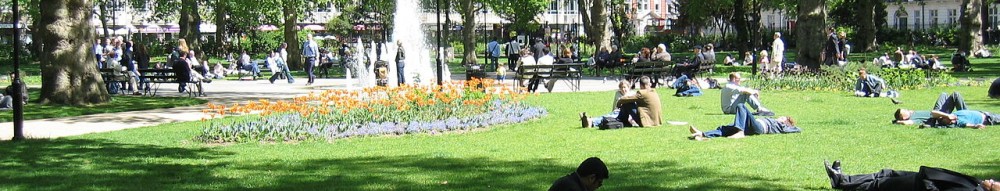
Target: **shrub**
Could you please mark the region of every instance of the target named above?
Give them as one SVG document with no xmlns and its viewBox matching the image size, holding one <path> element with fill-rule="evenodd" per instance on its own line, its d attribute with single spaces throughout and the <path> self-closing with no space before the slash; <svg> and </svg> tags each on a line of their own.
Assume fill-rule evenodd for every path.
<svg viewBox="0 0 1000 191">
<path fill-rule="evenodd" d="M 819 72 L 812 73 L 792 74 L 787 74 L 781 77 L 771 78 L 765 75 L 760 75 L 751 77 L 753 80 L 746 81 L 748 86 L 764 90 L 803 90 L 826 91 L 853 91 L 854 86 L 858 77 L 858 69 L 865 68 L 868 73 L 882 78 L 886 81 L 887 89 L 894 90 L 903 90 L 918 89 L 937 86 L 944 86 L 958 82 L 955 78 L 941 71 L 932 71 L 917 69 L 909 69 L 883 68 L 869 63 L 865 64 L 851 63 L 844 66 L 823 66 Z"/>
<path fill-rule="evenodd" d="M 505 86 L 495 87 L 492 80 L 474 80 L 439 86 L 405 86 L 393 88 L 379 87 L 367 88 L 361 91 L 331 90 L 320 93 L 297 97 L 290 101 L 272 102 L 265 100 L 229 107 L 222 105 L 211 105 L 204 112 L 213 117 L 220 115 L 254 113 L 260 114 L 239 119 L 219 120 L 208 123 L 196 139 L 206 142 L 251 142 L 256 141 L 271 142 L 345 138 L 347 137 L 390 134 L 395 135 L 430 132 L 435 133 L 456 130 L 466 130 L 500 124 L 515 123 L 546 115 L 545 109 L 525 105 L 521 101 L 527 95 L 519 93 Z"/>
</svg>

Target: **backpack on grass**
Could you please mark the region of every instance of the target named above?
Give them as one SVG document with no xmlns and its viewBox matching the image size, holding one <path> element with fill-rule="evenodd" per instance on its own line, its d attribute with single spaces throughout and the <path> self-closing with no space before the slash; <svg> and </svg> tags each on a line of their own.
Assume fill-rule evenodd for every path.
<svg viewBox="0 0 1000 191">
<path fill-rule="evenodd" d="M 624 124 L 613 117 L 603 117 L 602 121 L 598 128 L 601 130 L 613 129 L 617 129 L 625 127 L 624 126 Z"/>
</svg>

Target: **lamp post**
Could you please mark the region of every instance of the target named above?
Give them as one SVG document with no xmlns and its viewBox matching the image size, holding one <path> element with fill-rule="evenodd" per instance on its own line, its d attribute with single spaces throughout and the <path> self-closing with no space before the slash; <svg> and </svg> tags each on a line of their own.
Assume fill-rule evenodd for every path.
<svg viewBox="0 0 1000 191">
<path fill-rule="evenodd" d="M 22 88 L 23 84 L 20 78 L 20 72 L 19 68 L 20 60 L 20 55 L 21 37 L 18 1 L 14 0 L 12 9 L 14 29 L 14 40 L 13 56 L 14 64 L 12 84 L 14 90 L 13 101 L 12 99 L 14 114 L 13 112 L 14 137 L 11 139 L 17 141 L 25 139 L 23 132 L 23 95 Z"/>
<path fill-rule="evenodd" d="M 921 30 L 926 31 L 926 27 L 925 22 L 926 24 L 926 19 L 925 14 L 926 16 L 925 6 L 926 4 L 924 0 L 920 0 L 919 3 L 921 6 L 921 12 L 920 16 L 921 18 L 920 26 Z"/>
<path fill-rule="evenodd" d="M 437 82 L 438 86 L 443 85 L 443 74 L 442 59 L 444 52 L 441 47 L 441 43 L 442 27 L 440 20 L 441 20 L 441 6 L 442 0 L 435 0 L 436 8 L 436 15 L 437 35 L 436 39 L 437 43 L 437 48 L 436 46 L 437 52 L 436 60 L 437 78 Z"/>
</svg>

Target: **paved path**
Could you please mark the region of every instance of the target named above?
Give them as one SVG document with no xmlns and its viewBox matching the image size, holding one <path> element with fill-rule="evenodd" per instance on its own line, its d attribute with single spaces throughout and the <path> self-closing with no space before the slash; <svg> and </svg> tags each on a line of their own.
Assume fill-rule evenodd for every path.
<svg viewBox="0 0 1000 191">
<path fill-rule="evenodd" d="M 156 125 L 167 123 L 199 120 L 206 116 L 201 112 L 206 107 L 203 105 L 184 107 L 113 113 L 98 114 L 70 117 L 32 120 L 24 121 L 24 133 L 27 138 L 52 138 L 118 130 Z M 316 91 L 322 91 L 326 89 L 347 89 L 349 80 L 343 79 L 319 79 L 311 86 L 304 86 L 305 79 L 296 79 L 298 83 L 290 84 L 280 80 L 271 85 L 266 79 L 253 81 L 231 81 L 219 80 L 203 85 L 207 96 L 201 98 L 215 104 L 245 103 L 246 101 L 262 99 L 289 99 L 297 95 L 301 95 Z M 607 79 L 594 77 L 588 77 L 581 81 L 581 91 L 606 91 L 616 89 L 617 85 L 614 78 Z M 0 123 L 0 140 L 7 140 L 13 137 L 13 122 Z M 177 93 L 175 85 L 165 84 L 159 89 L 158 96 L 187 96 L 187 94 Z M 552 92 L 570 92 L 571 90 L 565 81 L 560 80 Z M 464 75 L 454 75 L 451 79 L 464 79 Z M 513 83 L 513 80 L 507 80 L 506 83 Z"/>
</svg>

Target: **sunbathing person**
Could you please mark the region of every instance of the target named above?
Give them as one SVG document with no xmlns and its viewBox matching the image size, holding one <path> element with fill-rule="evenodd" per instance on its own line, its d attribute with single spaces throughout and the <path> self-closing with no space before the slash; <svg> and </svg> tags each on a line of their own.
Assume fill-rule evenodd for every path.
<svg viewBox="0 0 1000 191">
<path fill-rule="evenodd" d="M 982 129 L 989 125 L 995 125 L 1000 123 L 1000 115 L 988 112 L 975 110 L 959 110 L 952 113 L 946 113 L 939 111 L 931 111 L 933 121 L 937 122 L 932 124 L 924 124 L 920 127 L 954 128 L 965 128 L 965 127 L 977 129 Z"/>
<path fill-rule="evenodd" d="M 755 119 L 749 110 L 743 105 L 738 105 L 733 124 L 720 126 L 714 130 L 703 132 L 697 129 L 693 126 L 689 126 L 689 131 L 692 133 L 690 138 L 699 141 L 709 138 L 719 137 L 738 138 L 742 138 L 746 136 L 765 134 L 775 134 L 796 133 L 801 132 L 801 129 L 795 126 L 795 121 L 791 117 L 785 116 L 779 117 L 775 119 L 767 118 Z"/>
<path fill-rule="evenodd" d="M 840 161 L 835 161 L 832 165 L 826 162 L 824 164 L 827 174 L 831 181 L 831 187 L 835 189 L 846 190 L 880 191 L 887 190 L 925 191 L 950 190 L 985 191 L 1000 191 L 1000 184 L 993 179 L 979 181 L 979 179 L 963 174 L 946 169 L 922 166 L 920 167 L 918 172 L 884 169 L 876 173 L 869 174 L 847 175 L 843 174 Z"/>
<path fill-rule="evenodd" d="M 760 91 L 741 86 L 742 78 L 739 72 L 732 72 L 729 76 L 729 82 L 723 88 L 721 92 L 721 108 L 724 114 L 733 114 L 737 112 L 736 106 L 741 105 L 748 105 L 758 111 L 754 115 L 771 116 L 775 114 L 763 106 L 760 100 Z"/>
<path fill-rule="evenodd" d="M 951 113 L 957 110 L 965 110 L 967 107 L 961 95 L 955 91 L 951 94 L 941 93 L 932 110 L 910 110 L 899 108 L 895 113 L 895 117 L 894 124 L 911 125 L 916 124 L 920 125 L 925 124 L 933 124 L 935 121 L 929 121 L 932 117 L 931 111 L 939 111 L 945 113 Z"/>
</svg>

